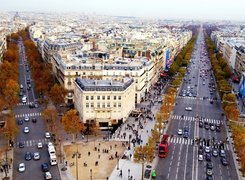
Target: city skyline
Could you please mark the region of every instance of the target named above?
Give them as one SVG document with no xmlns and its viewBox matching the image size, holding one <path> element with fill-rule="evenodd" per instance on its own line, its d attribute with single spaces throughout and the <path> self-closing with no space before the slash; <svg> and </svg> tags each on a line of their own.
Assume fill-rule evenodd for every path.
<svg viewBox="0 0 245 180">
<path fill-rule="evenodd" d="M 203 2 L 192 0 L 182 1 L 178 0 L 174 0 L 166 2 L 158 0 L 148 1 L 150 0 L 136 0 L 132 1 L 128 0 L 124 0 L 120 5 L 117 1 L 108 0 L 98 1 L 100 0 L 84 1 L 75 0 L 69 1 L 65 1 L 51 0 L 53 1 L 43 0 L 41 4 L 36 0 L 28 0 L 24 3 L 16 0 L 2 2 L 1 3 L 0 11 L 21 11 L 44 12 L 69 12 L 90 13 L 103 15 L 124 16 L 131 16 L 151 18 L 178 19 L 208 20 L 228 20 L 245 21 L 245 14 L 243 11 L 243 7 L 245 7 L 245 1 L 238 0 L 232 1 L 227 0 L 221 1 L 220 0 L 216 1 L 206 0 L 208 1 Z"/>
</svg>

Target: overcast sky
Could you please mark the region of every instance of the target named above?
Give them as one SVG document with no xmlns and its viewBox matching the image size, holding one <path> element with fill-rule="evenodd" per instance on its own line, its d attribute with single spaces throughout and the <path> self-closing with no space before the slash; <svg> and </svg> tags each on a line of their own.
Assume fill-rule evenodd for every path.
<svg viewBox="0 0 245 180">
<path fill-rule="evenodd" d="M 110 15 L 136 16 L 145 17 L 175 18 L 190 19 L 219 19 L 245 21 L 245 0 L 0 0 L 0 11 L 17 11 L 60 12 L 80 12 L 101 14 Z"/>
</svg>

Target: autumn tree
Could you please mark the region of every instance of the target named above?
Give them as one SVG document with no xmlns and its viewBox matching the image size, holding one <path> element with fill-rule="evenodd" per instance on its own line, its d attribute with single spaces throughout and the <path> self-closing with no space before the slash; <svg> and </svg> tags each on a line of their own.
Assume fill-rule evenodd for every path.
<svg viewBox="0 0 245 180">
<path fill-rule="evenodd" d="M 224 110 L 225 110 L 227 118 L 230 120 L 237 121 L 239 116 L 240 112 L 236 107 L 237 106 L 231 105 L 227 105 Z"/>
<path fill-rule="evenodd" d="M 52 101 L 56 106 L 65 102 L 65 98 L 67 94 L 67 92 L 64 88 L 63 86 L 56 84 L 51 88 L 51 90 L 49 92 L 49 96 Z"/>
<path fill-rule="evenodd" d="M 42 114 L 43 118 L 47 121 L 48 129 L 51 132 L 56 134 L 57 129 L 57 125 L 58 115 L 57 110 L 54 108 L 47 108 L 45 109 L 44 109 Z"/>
<path fill-rule="evenodd" d="M 19 100 L 18 96 L 19 90 L 19 86 L 17 82 L 15 80 L 9 79 L 8 81 L 7 79 L 6 86 L 3 92 L 5 97 L 5 99 L 11 109 L 17 104 Z"/>
<path fill-rule="evenodd" d="M 75 142 L 75 137 L 80 131 L 84 131 L 85 128 L 83 122 L 82 124 L 76 110 L 70 109 L 72 110 L 67 111 L 62 118 L 62 125 L 64 129 L 68 134 L 72 134 L 73 138 L 73 142 Z"/>
<path fill-rule="evenodd" d="M 5 118 L 6 125 L 4 129 L 4 134 L 9 142 L 10 139 L 11 140 L 13 141 L 16 137 L 19 131 L 18 127 L 17 127 L 15 118 L 13 113 L 11 111 L 11 113 L 6 115 Z"/>
</svg>

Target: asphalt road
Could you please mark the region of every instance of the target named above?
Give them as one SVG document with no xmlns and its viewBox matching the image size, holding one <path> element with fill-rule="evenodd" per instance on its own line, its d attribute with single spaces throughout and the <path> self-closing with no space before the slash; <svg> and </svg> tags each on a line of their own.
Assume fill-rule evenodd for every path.
<svg viewBox="0 0 245 180">
<path fill-rule="evenodd" d="M 156 169 L 157 175 L 156 179 L 163 180 L 202 180 L 207 178 L 206 171 L 206 166 L 207 162 L 205 158 L 206 153 L 204 151 L 204 161 L 198 161 L 198 155 L 199 143 L 195 141 L 193 142 L 196 138 L 215 139 L 216 142 L 222 141 L 225 142 L 227 137 L 225 129 L 226 124 L 225 123 L 221 108 L 220 101 L 217 95 L 217 90 L 215 90 L 213 94 L 210 94 L 210 89 L 208 85 L 211 80 L 212 71 L 207 71 L 207 75 L 206 78 L 200 77 L 202 69 L 210 69 L 211 65 L 208 56 L 202 55 L 206 53 L 204 37 L 202 30 L 200 31 L 192 56 L 189 67 L 190 71 L 186 76 L 186 81 L 183 80 L 176 102 L 167 132 L 170 135 L 169 140 L 169 151 L 165 159 L 159 159 L 159 161 Z M 220 157 L 211 156 L 211 161 L 213 164 L 213 179 L 218 180 L 234 180 L 238 179 L 232 157 L 229 144 L 224 142 L 224 148 L 229 165 L 224 167 L 221 163 Z M 199 127 L 199 120 L 197 117 L 203 117 L 205 121 L 216 124 L 221 123 L 221 132 L 207 130 L 203 127 Z M 183 89 L 187 91 L 188 86 L 196 93 L 196 97 L 182 96 Z M 178 129 L 183 129 L 184 127 L 188 127 L 189 133 L 188 138 L 183 138 L 183 136 L 178 134 Z M 186 111 L 185 107 L 191 107 L 193 111 Z M 211 104 L 210 100 L 218 98 Z"/>
<path fill-rule="evenodd" d="M 24 119 L 25 116 L 28 116 L 30 119 L 28 123 L 24 121 L 23 125 L 19 125 L 20 132 L 16 140 L 14 148 L 14 152 L 13 179 L 16 180 L 21 180 L 34 179 L 38 180 L 44 179 L 44 173 L 41 169 L 41 163 L 49 163 L 49 157 L 47 148 L 46 144 L 51 140 L 45 138 L 45 123 L 41 115 L 43 107 L 39 105 L 39 107 L 30 109 L 28 104 L 37 100 L 37 95 L 35 95 L 33 87 L 34 84 L 32 80 L 30 70 L 28 72 L 26 68 L 30 69 L 27 64 L 28 64 L 26 58 L 23 42 L 20 40 L 18 44 L 19 48 L 19 84 L 22 84 L 26 94 L 27 98 L 27 104 L 22 104 L 20 96 L 20 102 L 14 110 L 16 120 L 20 119 Z M 24 157 L 27 151 L 32 153 L 39 152 L 41 157 L 40 160 L 34 160 L 26 161 Z M 55 166 L 49 166 L 52 175 L 52 179 L 57 179 L 55 180 L 61 179 L 59 173 L 57 165 Z M 22 173 L 18 172 L 18 166 L 20 162 L 25 162 L 26 170 Z M 32 88 L 29 91 L 27 88 L 27 78 L 31 79 Z M 24 133 L 23 130 L 25 126 L 29 126 L 30 132 L 27 134 Z M 38 150 L 37 146 L 38 141 L 43 143 L 43 148 Z M 20 140 L 24 142 L 24 148 L 19 148 L 19 144 Z M 38 122 L 34 123 L 31 120 L 32 118 L 36 118 Z"/>
</svg>

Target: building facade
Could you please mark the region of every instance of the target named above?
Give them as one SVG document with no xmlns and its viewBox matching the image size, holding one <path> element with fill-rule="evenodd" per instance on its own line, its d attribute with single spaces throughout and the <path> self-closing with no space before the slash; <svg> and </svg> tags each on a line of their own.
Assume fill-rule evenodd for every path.
<svg viewBox="0 0 245 180">
<path fill-rule="evenodd" d="M 78 112 L 82 122 L 85 123 L 95 123 L 102 128 L 107 128 L 113 124 L 113 123 L 124 122 L 127 118 L 131 112 L 131 111 L 135 109 L 135 81 L 131 78 L 125 78 L 120 81 L 108 80 L 98 80 L 84 79 L 77 77 L 74 82 L 74 101 L 75 107 Z"/>
</svg>

